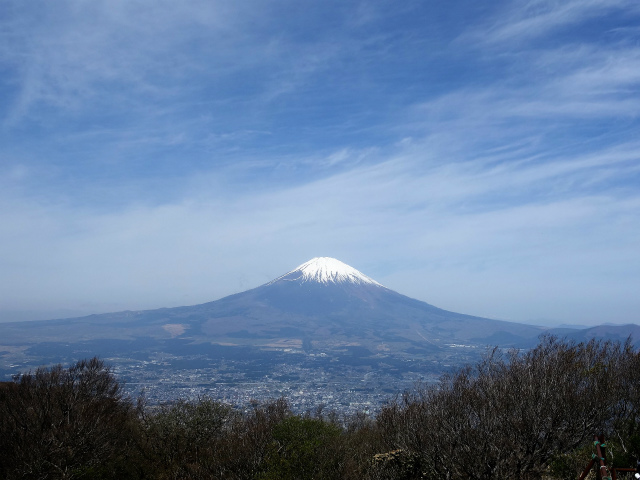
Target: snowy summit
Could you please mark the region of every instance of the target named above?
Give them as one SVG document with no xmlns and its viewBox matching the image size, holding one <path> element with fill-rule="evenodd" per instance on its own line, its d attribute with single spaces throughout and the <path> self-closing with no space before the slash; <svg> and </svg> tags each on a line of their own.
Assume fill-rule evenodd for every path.
<svg viewBox="0 0 640 480">
<path fill-rule="evenodd" d="M 267 285 L 280 281 L 316 282 L 324 284 L 337 283 L 367 284 L 381 286 L 379 283 L 352 267 L 336 259 L 329 257 L 316 257 L 301 265 L 284 275 L 272 281 Z"/>
</svg>

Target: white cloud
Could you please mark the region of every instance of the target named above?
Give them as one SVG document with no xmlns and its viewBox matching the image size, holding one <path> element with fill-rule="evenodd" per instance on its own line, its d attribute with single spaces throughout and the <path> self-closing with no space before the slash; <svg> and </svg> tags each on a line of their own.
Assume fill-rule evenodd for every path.
<svg viewBox="0 0 640 480">
<path fill-rule="evenodd" d="M 515 42 L 523 40 L 527 41 L 547 34 L 551 31 L 587 20 L 614 11 L 624 11 L 628 14 L 640 14 L 640 8 L 634 0 L 570 0 L 559 2 L 552 0 L 530 0 L 526 2 L 512 2 L 502 9 L 494 23 L 467 35 L 476 41 L 485 44 Z"/>
<path fill-rule="evenodd" d="M 424 47 L 432 43 L 395 24 L 379 32 L 387 18 L 367 3 L 355 19 L 329 8 L 325 30 L 307 32 L 286 4 L 263 2 L 67 2 L 42 6 L 42 17 L 22 13 L 0 20 L 0 61 L 12 75 L 0 81 L 13 102 L 4 112 L 0 204 L 0 260 L 1 310 L 74 308 L 91 312 L 200 303 L 263 283 L 316 255 L 338 257 L 394 289 L 455 311 L 520 320 L 548 317 L 574 322 L 630 320 L 640 305 L 633 290 L 639 276 L 640 204 L 637 190 L 640 150 L 635 134 L 639 108 L 640 54 L 628 31 L 618 31 L 610 42 L 537 42 L 548 34 L 605 12 L 626 8 L 633 15 L 639 8 L 627 0 L 567 2 L 512 2 L 498 17 L 477 19 L 469 34 L 435 52 Z"/>
<path fill-rule="evenodd" d="M 142 101 L 151 99 L 162 104 L 162 99 L 178 98 L 184 96 L 184 83 L 190 76 L 206 74 L 212 80 L 233 70 L 241 70 L 245 65 L 265 62 L 268 46 L 248 42 L 249 32 L 244 23 L 259 22 L 261 11 L 260 2 L 243 2 L 243 7 L 234 6 L 229 2 L 192 2 L 100 1 L 93 2 L 67 1 L 55 5 L 41 2 L 38 16 L 33 14 L 33 5 L 15 5 L 15 12 L 0 23 L 5 31 L 4 42 L 0 42 L 0 60 L 14 66 L 19 93 L 5 121 L 9 123 L 19 122 L 35 106 L 47 105 L 73 113 L 87 108 L 87 101 L 102 108 L 118 103 L 132 108 L 144 108 Z M 203 64 L 197 54 L 208 55 L 208 62 Z M 246 55 L 248 49 L 254 49 L 254 55 Z M 107 91 L 110 98 L 100 98 Z"/>
<path fill-rule="evenodd" d="M 203 302 L 260 284 L 311 257 L 322 254 L 339 257 L 358 268 L 381 261 L 400 266 L 386 271 L 366 272 L 391 287 L 443 307 L 473 313 L 522 320 L 547 316 L 576 321 L 576 313 L 586 309 L 577 304 L 578 292 L 599 292 L 603 276 L 614 275 L 607 283 L 618 285 L 640 273 L 636 250 L 640 237 L 640 195 L 610 192 L 597 195 L 589 189 L 590 173 L 606 164 L 618 178 L 637 171 L 637 163 L 623 160 L 629 152 L 613 150 L 542 165 L 524 164 L 492 168 L 482 162 L 436 165 L 417 175 L 412 165 L 416 152 L 373 166 L 365 166 L 299 187 L 240 196 L 232 200 L 215 190 L 194 192 L 193 199 L 162 206 L 133 206 L 108 214 L 63 207 L 45 207 L 21 203 L 5 204 L 0 222 L 14 226 L 1 235 L 4 292 L 12 292 L 0 309 L 15 309 L 21 301 L 52 309 L 87 303 L 99 311 L 127 308 L 146 308 Z M 539 296 L 528 291 L 536 284 L 543 285 L 548 274 L 550 284 L 566 292 L 568 306 L 541 305 Z M 469 285 L 465 293 L 434 287 L 442 275 L 445 287 L 457 281 Z M 561 187 L 538 199 L 527 194 L 555 182 Z M 606 315 L 606 306 L 599 310 L 586 300 L 592 312 L 587 320 Z M 503 202 L 499 199 L 522 194 L 518 202 Z M 521 289 L 514 285 L 514 278 L 524 278 Z M 486 299 L 496 300 L 492 308 Z"/>
</svg>

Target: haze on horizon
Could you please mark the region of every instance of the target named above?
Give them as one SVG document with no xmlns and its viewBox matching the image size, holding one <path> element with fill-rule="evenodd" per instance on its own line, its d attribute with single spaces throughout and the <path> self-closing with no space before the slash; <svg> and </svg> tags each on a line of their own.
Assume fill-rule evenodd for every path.
<svg viewBox="0 0 640 480">
<path fill-rule="evenodd" d="M 0 322 L 199 304 L 264 284 L 315 256 L 335 257 L 395 291 L 455 312 L 536 324 L 640 323 L 640 45 L 640 4 L 635 0 L 440 2 L 244 0 L 232 1 L 44 0 L 0 4 Z"/>
</svg>

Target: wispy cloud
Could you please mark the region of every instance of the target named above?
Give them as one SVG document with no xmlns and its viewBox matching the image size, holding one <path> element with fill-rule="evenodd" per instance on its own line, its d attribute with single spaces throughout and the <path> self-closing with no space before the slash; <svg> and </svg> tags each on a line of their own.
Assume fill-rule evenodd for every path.
<svg viewBox="0 0 640 480">
<path fill-rule="evenodd" d="M 329 2 L 306 8 L 295 2 L 150 2 L 138 1 L 40 3 L 36 14 L 30 5 L 14 4 L 0 19 L 0 97 L 7 99 L 0 108 L 0 225 L 0 265 L 1 310 L 74 308 L 87 312 L 196 303 L 255 286 L 316 255 L 336 256 L 396 290 L 456 311 L 520 320 L 554 317 L 565 321 L 632 320 L 640 305 L 631 289 L 640 277 L 640 259 L 636 251 L 640 236 L 640 145 L 637 140 L 640 82 L 640 55 L 632 23 L 640 11 L 635 2 L 618 0 L 499 2 L 482 6 L 462 2 L 451 5 Z"/>
<path fill-rule="evenodd" d="M 490 167 L 478 162 L 438 165 L 417 175 L 411 165 L 415 158 L 401 156 L 375 166 L 364 167 L 298 187 L 243 196 L 232 201 L 214 190 L 196 200 L 158 207 L 131 207 L 109 214 L 52 207 L 5 205 L 2 222 L 20 227 L 2 235 L 5 269 L 13 263 L 11 290 L 19 292 L 13 298 L 25 301 L 32 291 L 34 279 L 25 273 L 33 269 L 39 270 L 38 290 L 59 308 L 81 296 L 96 309 L 153 306 L 159 294 L 167 305 L 205 301 L 260 284 L 289 265 L 320 253 L 341 257 L 363 269 L 383 250 L 386 262 L 403 267 L 369 272 L 391 287 L 443 306 L 476 313 L 524 320 L 545 316 L 538 297 L 529 295 L 530 284 L 557 276 L 550 284 L 574 298 L 586 287 L 584 278 L 574 285 L 568 280 L 581 274 L 599 277 L 614 274 L 621 286 L 640 270 L 634 251 L 640 238 L 638 216 L 640 197 L 636 190 L 600 193 L 590 184 L 605 165 L 616 179 L 638 175 L 637 162 L 629 162 L 630 151 L 601 151 L 589 158 L 578 157 L 564 162 Z M 490 282 L 494 305 L 465 299 L 458 289 L 445 291 L 454 277 Z M 572 307 L 593 322 L 601 314 L 587 298 L 583 307 Z M 120 300 L 110 303 L 104 299 L 104 288 Z M 496 301 L 502 288 L 510 292 L 509 300 Z M 519 290 L 511 283 L 524 275 L 524 284 Z M 47 248 L 38 247 L 42 236 L 48 237 Z M 442 274 L 447 282 L 436 285 Z"/>
<path fill-rule="evenodd" d="M 93 107 L 110 109 L 119 102 L 128 103 L 128 108 L 149 108 L 154 101 L 157 109 L 170 107 L 170 101 L 184 99 L 190 88 L 199 88 L 188 80 L 206 74 L 212 81 L 269 60 L 269 46 L 253 42 L 246 24 L 259 21 L 261 10 L 259 2 L 244 2 L 242 8 L 231 8 L 227 2 L 185 2 L 178 5 L 168 2 L 93 2 L 67 1 L 54 6 L 41 1 L 39 15 L 29 15 L 30 6 L 17 4 L 14 13 L 3 22 L 3 41 L 0 45 L 0 59 L 13 65 L 14 80 L 19 86 L 18 94 L 6 121 L 15 122 L 28 113 L 33 105 L 44 104 L 82 114 L 91 102 Z M 208 62 L 202 63 L 200 55 L 208 55 Z M 181 55 L 166 55 L 170 51 L 181 51 Z M 106 89 L 110 98 L 100 97 Z M 255 55 L 247 55 L 250 48 Z"/>
<path fill-rule="evenodd" d="M 560 2 L 552 0 L 530 0 L 525 2 L 518 2 L 506 3 L 505 8 L 500 10 L 500 14 L 493 21 L 485 23 L 482 27 L 471 34 L 474 39 L 485 44 L 491 44 L 518 41 L 531 41 L 563 27 L 570 26 L 614 12 L 629 15 L 636 15 L 640 13 L 640 8 L 637 3 L 632 0 L 572 0 Z"/>
</svg>

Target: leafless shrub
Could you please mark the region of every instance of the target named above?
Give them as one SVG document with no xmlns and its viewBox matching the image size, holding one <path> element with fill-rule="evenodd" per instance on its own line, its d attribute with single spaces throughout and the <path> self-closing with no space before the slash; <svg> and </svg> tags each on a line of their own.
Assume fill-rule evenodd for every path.
<svg viewBox="0 0 640 480">
<path fill-rule="evenodd" d="M 135 427 L 136 411 L 131 401 L 123 396 L 122 389 L 109 368 L 98 358 L 83 360 L 66 369 L 59 365 L 49 369 L 41 368 L 16 378 L 12 384 L 0 390 L 0 478 L 59 478 L 68 479 L 102 475 L 105 464 L 109 463 L 113 471 L 118 470 L 116 465 L 131 449 L 132 436 L 129 431 Z"/>
<path fill-rule="evenodd" d="M 429 467 L 427 475 L 446 479 L 539 478 L 547 471 L 554 454 L 572 451 L 589 439 L 596 432 L 612 431 L 622 418 L 628 418 L 634 410 L 637 429 L 637 373 L 634 380 L 629 372 L 638 359 L 629 342 L 623 344 L 598 340 L 577 344 L 552 337 L 544 337 L 536 348 L 526 352 L 511 351 L 504 355 L 496 348 L 475 366 L 464 368 L 455 374 L 444 377 L 437 388 L 428 388 L 409 394 L 383 410 L 377 420 L 391 446 L 420 454 Z"/>
</svg>

